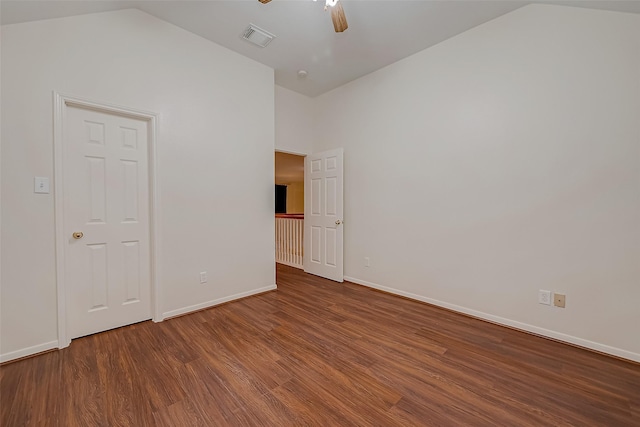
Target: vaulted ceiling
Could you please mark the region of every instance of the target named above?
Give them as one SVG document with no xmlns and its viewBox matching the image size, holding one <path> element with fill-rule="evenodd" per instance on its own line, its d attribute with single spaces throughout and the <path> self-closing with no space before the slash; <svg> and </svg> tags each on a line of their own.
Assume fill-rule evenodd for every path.
<svg viewBox="0 0 640 427">
<path fill-rule="evenodd" d="M 1 24 L 8 24 L 129 8 L 136 8 L 194 33 L 275 69 L 275 83 L 284 87 L 309 96 L 316 96 L 497 17 L 530 3 L 545 3 L 640 13 L 640 1 L 584 1 L 580 0 L 535 2 L 518 0 L 461 0 L 419 1 L 389 0 L 383 1 L 341 0 L 350 26 L 344 33 L 334 33 L 329 13 L 323 10 L 324 0 L 274 0 L 267 4 L 262 4 L 256 0 L 164 1 L 147 0 L 143 1 L 109 0 L 59 1 L 3 0 L 0 4 Z M 250 22 L 276 35 L 276 39 L 264 49 L 250 44 L 240 37 Z M 309 73 L 306 78 L 298 78 L 299 69 Z"/>
</svg>

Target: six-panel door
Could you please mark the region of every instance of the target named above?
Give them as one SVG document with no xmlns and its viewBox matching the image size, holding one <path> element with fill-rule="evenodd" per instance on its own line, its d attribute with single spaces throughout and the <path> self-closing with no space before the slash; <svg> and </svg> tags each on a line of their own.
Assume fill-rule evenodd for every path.
<svg viewBox="0 0 640 427">
<path fill-rule="evenodd" d="M 305 167 L 305 221 L 304 244 L 304 268 L 306 272 L 331 279 L 339 282 L 343 281 L 343 150 L 339 148 L 307 156 Z"/>
<path fill-rule="evenodd" d="M 149 216 L 148 149 L 148 125 L 146 121 L 88 109 L 65 106 L 63 167 L 64 185 L 65 275 L 68 336 L 74 338 L 145 320 L 151 318 Z"/>
</svg>

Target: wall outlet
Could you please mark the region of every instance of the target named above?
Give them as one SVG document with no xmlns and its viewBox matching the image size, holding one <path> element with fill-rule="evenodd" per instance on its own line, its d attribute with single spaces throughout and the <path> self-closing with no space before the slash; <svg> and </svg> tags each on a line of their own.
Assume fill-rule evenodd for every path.
<svg viewBox="0 0 640 427">
<path fill-rule="evenodd" d="M 370 259 L 369 257 L 365 257 L 364 260 L 364 266 L 366 267 L 370 267 Z"/>
<path fill-rule="evenodd" d="M 202 284 L 207 283 L 207 272 L 205 271 L 201 272 L 200 273 L 200 283 Z"/>
<path fill-rule="evenodd" d="M 563 294 L 555 293 L 554 296 L 554 306 L 562 308 L 565 308 L 565 302 L 566 296 Z"/>
<path fill-rule="evenodd" d="M 539 290 L 538 299 L 539 304 L 547 305 L 551 305 L 551 291 L 545 290 Z"/>
</svg>

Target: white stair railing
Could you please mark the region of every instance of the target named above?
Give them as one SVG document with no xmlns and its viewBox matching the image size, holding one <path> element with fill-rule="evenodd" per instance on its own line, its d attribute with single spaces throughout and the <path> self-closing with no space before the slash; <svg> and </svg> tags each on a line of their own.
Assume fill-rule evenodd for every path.
<svg viewBox="0 0 640 427">
<path fill-rule="evenodd" d="M 298 268 L 303 269 L 303 233 L 304 219 L 303 215 L 294 215 L 278 214 L 275 219 L 276 223 L 275 229 L 276 231 L 276 262 Z"/>
</svg>

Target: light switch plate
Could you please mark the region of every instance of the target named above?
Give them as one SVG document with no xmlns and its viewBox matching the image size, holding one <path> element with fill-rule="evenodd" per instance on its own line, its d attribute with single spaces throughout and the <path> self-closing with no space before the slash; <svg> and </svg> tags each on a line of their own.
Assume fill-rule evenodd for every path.
<svg viewBox="0 0 640 427">
<path fill-rule="evenodd" d="M 39 193 L 46 194 L 50 193 L 50 187 L 49 178 L 47 177 L 34 177 L 34 193 Z"/>
</svg>

